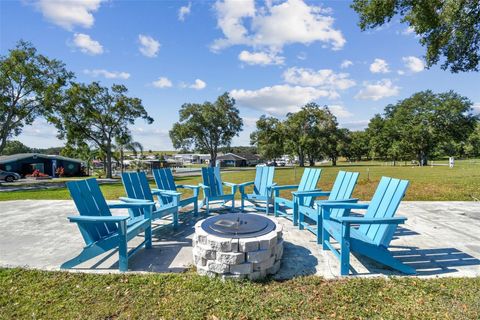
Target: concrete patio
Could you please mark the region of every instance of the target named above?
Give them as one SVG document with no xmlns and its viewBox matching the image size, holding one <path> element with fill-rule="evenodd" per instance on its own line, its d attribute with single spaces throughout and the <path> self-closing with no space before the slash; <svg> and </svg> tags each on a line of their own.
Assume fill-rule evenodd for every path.
<svg viewBox="0 0 480 320">
<path fill-rule="evenodd" d="M 390 250 L 402 261 L 417 269 L 417 277 L 469 277 L 480 276 L 480 202 L 403 202 L 397 214 L 408 217 L 407 223 L 398 229 Z M 0 209 L 2 220 L 0 227 L 0 267 L 20 267 L 58 270 L 61 263 L 77 255 L 80 251 L 84 242 L 75 224 L 67 222 L 66 216 L 77 213 L 72 201 L 28 200 L 0 202 Z M 191 241 L 195 220 L 188 215 L 177 230 L 173 230 L 169 227 L 161 228 L 154 232 L 153 248 L 149 250 L 142 250 L 130 260 L 129 266 L 132 271 L 141 272 L 181 272 L 192 266 L 192 252 Z M 315 238 L 311 233 L 294 228 L 289 220 L 278 219 L 284 226 L 285 248 L 280 271 L 274 278 L 281 279 L 288 279 L 296 276 L 313 274 L 329 278 L 339 277 L 339 263 L 332 253 L 324 251 L 315 243 Z M 354 256 L 351 261 L 356 276 L 378 276 L 397 275 L 398 273 L 383 268 L 367 258 Z M 93 272 L 117 272 L 118 252 L 110 252 L 81 266 L 75 270 Z M 121 210 L 114 213 L 122 214 Z M 129 244 L 135 245 L 135 240 Z"/>
</svg>

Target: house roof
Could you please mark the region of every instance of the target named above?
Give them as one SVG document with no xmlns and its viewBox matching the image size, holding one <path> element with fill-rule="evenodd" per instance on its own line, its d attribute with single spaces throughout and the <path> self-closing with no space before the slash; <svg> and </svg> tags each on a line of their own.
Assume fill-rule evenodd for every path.
<svg viewBox="0 0 480 320">
<path fill-rule="evenodd" d="M 219 160 L 227 160 L 231 161 L 246 160 L 257 160 L 260 158 L 256 155 L 252 154 L 241 154 L 227 153 L 225 154 L 216 158 Z"/>
<path fill-rule="evenodd" d="M 4 164 L 21 160 L 32 157 L 36 157 L 35 156 L 40 158 L 62 160 L 80 163 L 84 163 L 84 161 L 78 159 L 70 158 L 58 155 L 50 155 L 35 153 L 19 153 L 21 154 L 17 154 L 5 156 L 0 156 L 0 164 Z"/>
</svg>

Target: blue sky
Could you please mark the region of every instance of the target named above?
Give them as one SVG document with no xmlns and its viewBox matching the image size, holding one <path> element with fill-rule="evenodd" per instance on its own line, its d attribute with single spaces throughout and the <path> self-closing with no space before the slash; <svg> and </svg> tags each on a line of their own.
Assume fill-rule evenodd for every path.
<svg viewBox="0 0 480 320">
<path fill-rule="evenodd" d="M 373 114 L 382 112 L 386 105 L 407 97 L 415 92 L 428 89 L 439 92 L 451 89 L 470 98 L 475 105 L 475 110 L 480 112 L 479 73 L 452 74 L 435 66 L 427 70 L 423 64 L 424 48 L 420 46 L 414 33 L 396 18 L 390 23 L 376 30 L 361 33 L 357 25 L 358 17 L 346 1 L 305 1 L 298 0 L 255 2 L 248 0 L 220 1 L 123 1 L 78 0 L 72 1 L 49 0 L 28 1 L 0 1 L 0 52 L 3 56 L 20 39 L 31 41 L 44 55 L 62 60 L 81 82 L 99 81 L 104 85 L 122 83 L 128 87 L 130 95 L 141 98 L 148 112 L 156 120 L 151 126 L 139 121 L 131 128 L 136 140 L 144 144 L 146 149 L 159 150 L 172 150 L 168 132 L 174 122 L 178 120 L 178 110 L 183 103 L 211 101 L 227 90 L 236 100 L 244 122 L 244 131 L 234 140 L 233 145 L 249 145 L 249 133 L 254 130 L 256 119 L 263 114 L 273 115 L 281 118 L 310 101 L 329 106 L 338 118 L 340 125 L 354 130 L 364 128 Z M 55 138 L 55 129 L 39 118 L 32 127 L 27 127 L 18 139 L 30 146 L 41 147 L 60 146 L 64 143 Z"/>
</svg>

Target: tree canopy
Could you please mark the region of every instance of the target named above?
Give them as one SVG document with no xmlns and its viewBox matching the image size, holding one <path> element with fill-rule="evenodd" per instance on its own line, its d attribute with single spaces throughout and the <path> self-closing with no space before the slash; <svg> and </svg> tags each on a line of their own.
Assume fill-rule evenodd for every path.
<svg viewBox="0 0 480 320">
<path fill-rule="evenodd" d="M 288 114 L 284 123 L 286 135 L 286 142 L 287 150 L 290 150 L 299 157 L 300 166 L 304 166 L 305 159 L 309 160 L 310 165 L 314 165 L 315 160 L 325 157 L 330 157 L 335 166 L 338 155 L 337 150 L 338 134 L 338 124 L 336 118 L 327 107 L 321 107 L 315 103 L 309 103 L 302 107 L 300 111 Z"/>
<path fill-rule="evenodd" d="M 400 101 L 394 105 L 388 105 L 385 109 L 384 118 L 378 115 L 372 119 L 367 130 L 369 135 L 372 149 L 378 156 L 395 160 L 408 157 L 417 159 L 420 164 L 426 165 L 429 157 L 438 149 L 448 144 L 466 141 L 474 129 L 477 119 L 472 113 L 472 102 L 466 98 L 452 91 L 436 94 L 430 91 L 423 91 L 414 94 L 409 98 Z"/>
<path fill-rule="evenodd" d="M 122 137 L 130 134 L 128 127 L 129 124 L 134 124 L 136 119 L 143 119 L 150 124 L 153 120 L 146 111 L 140 99 L 126 96 L 128 91 L 126 87 L 122 85 L 114 85 L 110 88 L 100 86 L 100 84 L 94 82 L 88 85 L 82 84 L 73 84 L 65 93 L 62 105 L 57 108 L 54 113 L 50 114 L 49 119 L 59 129 L 59 138 L 66 138 L 68 144 L 78 145 L 80 143 L 91 142 L 106 154 L 106 173 L 108 178 L 112 178 L 112 151 L 114 139 L 118 137 Z"/>
<path fill-rule="evenodd" d="M 261 157 L 265 159 L 272 159 L 274 160 L 281 157 L 284 153 L 285 141 L 285 133 L 283 124 L 279 119 L 262 115 L 256 123 L 256 130 L 250 134 L 251 144 L 256 146 Z"/>
<path fill-rule="evenodd" d="M 45 110 L 54 105 L 63 88 L 67 85 L 69 80 L 73 78 L 73 74 L 67 71 L 64 64 L 60 61 L 52 59 L 38 53 L 36 49 L 29 43 L 24 41 L 19 41 L 14 49 L 9 50 L 8 56 L 0 56 L 0 154 L 5 147 L 8 139 L 17 136 L 21 133 L 24 126 L 32 124 L 36 117 L 43 114 Z"/>
<path fill-rule="evenodd" d="M 235 100 L 230 97 L 228 93 L 224 93 L 223 95 L 219 96 L 215 102 L 204 102 L 203 104 L 193 103 L 187 103 L 182 105 L 179 113 L 180 117 L 179 122 L 175 123 L 169 133 L 173 146 L 177 149 L 188 149 L 192 147 L 197 151 L 209 153 L 211 157 L 210 165 L 214 167 L 216 160 L 219 148 L 229 146 L 232 140 L 241 130 L 243 126 L 243 121 L 239 114 L 239 110 L 235 106 Z"/>
<path fill-rule="evenodd" d="M 401 21 L 409 25 L 419 37 L 420 43 L 427 48 L 425 58 L 428 68 L 443 59 L 441 66 L 444 70 L 450 68 L 451 72 L 479 71 L 480 54 L 480 0 L 440 0 L 354 0 L 352 7 L 360 16 L 359 26 L 363 30 L 378 27 L 390 21 L 397 15 L 401 15 Z"/>
</svg>

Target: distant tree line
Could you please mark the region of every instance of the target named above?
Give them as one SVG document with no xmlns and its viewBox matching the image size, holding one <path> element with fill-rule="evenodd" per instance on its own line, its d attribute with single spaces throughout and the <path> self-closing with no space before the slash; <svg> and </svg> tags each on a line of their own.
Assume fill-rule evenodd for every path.
<svg viewBox="0 0 480 320">
<path fill-rule="evenodd" d="M 417 92 L 408 98 L 386 107 L 383 114 L 377 114 L 371 119 L 366 129 L 361 131 L 352 131 L 339 127 L 336 118 L 327 107 L 321 107 L 314 103 L 307 104 L 297 112 L 288 114 L 286 119 L 282 121 L 274 117 L 262 116 L 256 123 L 257 129 L 251 135 L 251 142 L 265 159 L 274 159 L 286 154 L 297 156 L 301 167 L 307 162 L 313 166 L 316 160 L 329 159 L 335 167 L 338 157 L 344 157 L 352 162 L 364 159 L 376 159 L 396 162 L 415 160 L 421 165 L 426 165 L 429 159 L 447 156 L 474 157 L 480 156 L 480 128 L 478 117 L 473 114 L 472 101 L 452 91 L 436 94 L 431 91 Z"/>
</svg>

